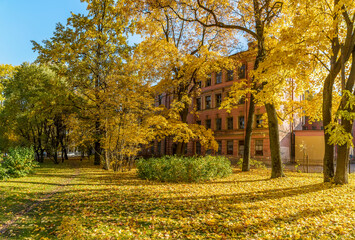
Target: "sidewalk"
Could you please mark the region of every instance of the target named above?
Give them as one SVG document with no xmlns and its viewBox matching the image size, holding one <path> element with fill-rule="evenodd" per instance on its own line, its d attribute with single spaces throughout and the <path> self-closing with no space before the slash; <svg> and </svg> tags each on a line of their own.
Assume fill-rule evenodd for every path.
<svg viewBox="0 0 355 240">
<path fill-rule="evenodd" d="M 313 173 L 319 173 L 323 172 L 323 166 L 319 166 L 311 165 L 307 167 L 306 165 L 299 165 L 288 163 L 289 164 L 285 164 L 285 170 L 293 171 L 297 171 Z M 350 173 L 355 173 L 355 162 L 352 162 L 350 165 Z"/>
</svg>

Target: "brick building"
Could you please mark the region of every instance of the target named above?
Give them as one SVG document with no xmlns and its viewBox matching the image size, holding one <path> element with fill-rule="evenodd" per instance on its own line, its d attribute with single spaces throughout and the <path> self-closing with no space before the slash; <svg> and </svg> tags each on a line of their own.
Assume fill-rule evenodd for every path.
<svg viewBox="0 0 355 240">
<path fill-rule="evenodd" d="M 254 67 L 255 56 L 252 51 L 246 51 L 230 56 L 238 59 L 241 64 L 233 70 L 223 70 L 217 73 L 212 73 L 208 79 L 203 80 L 200 84 L 201 92 L 200 96 L 193 99 L 193 103 L 190 109 L 189 113 L 195 108 L 198 114 L 189 114 L 187 120 L 189 124 L 201 124 L 214 131 L 214 136 L 219 146 L 218 152 L 212 152 L 205 149 L 196 141 L 192 141 L 188 143 L 185 152 L 188 155 L 220 154 L 228 157 L 233 160 L 237 160 L 243 156 L 245 132 L 245 127 L 248 119 L 249 101 L 250 96 L 248 95 L 229 113 L 225 110 L 218 109 L 222 101 L 227 97 L 233 83 L 242 80 L 252 80 L 249 73 Z M 270 155 L 269 136 L 268 129 L 262 126 L 262 117 L 266 111 L 264 106 L 256 106 L 253 127 L 251 143 L 251 158 L 270 163 Z M 291 144 L 292 140 L 290 131 L 294 128 L 298 121 L 291 123 L 286 123 L 280 126 L 280 135 L 281 153 L 284 161 L 291 159 Z M 175 144 L 171 138 L 165 138 L 160 142 L 156 141 L 148 150 L 145 154 L 156 155 L 170 155 L 175 153 Z M 162 104 L 169 108 L 173 100 L 171 95 L 162 94 L 156 97 L 156 105 L 158 106 Z"/>
</svg>

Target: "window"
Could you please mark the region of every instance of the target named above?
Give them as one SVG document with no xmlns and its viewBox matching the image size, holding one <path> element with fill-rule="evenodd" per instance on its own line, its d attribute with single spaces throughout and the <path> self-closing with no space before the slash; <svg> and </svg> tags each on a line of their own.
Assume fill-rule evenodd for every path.
<svg viewBox="0 0 355 240">
<path fill-rule="evenodd" d="M 206 109 L 210 109 L 211 107 L 211 96 L 206 96 L 205 99 L 205 107 Z"/>
<path fill-rule="evenodd" d="M 262 115 L 256 115 L 256 128 L 262 128 Z"/>
<path fill-rule="evenodd" d="M 324 130 L 324 127 L 322 126 L 319 128 L 322 130 Z"/>
<path fill-rule="evenodd" d="M 161 142 L 158 142 L 157 154 L 160 155 L 161 155 L 161 148 L 162 150 Z"/>
<path fill-rule="evenodd" d="M 200 142 L 196 142 L 195 148 L 196 146 L 196 150 L 195 154 L 200 155 L 201 155 L 201 146 Z"/>
<path fill-rule="evenodd" d="M 197 84 L 199 88 L 202 88 L 202 82 L 200 81 L 199 80 Z"/>
<path fill-rule="evenodd" d="M 229 130 L 233 130 L 233 117 L 229 117 L 228 119 L 227 117 L 227 129 Z"/>
<path fill-rule="evenodd" d="M 244 116 L 240 116 L 239 119 L 239 129 L 244 129 Z"/>
<path fill-rule="evenodd" d="M 246 71 L 246 66 L 244 63 L 239 69 L 239 75 L 238 73 L 239 79 L 243 79 L 246 78 L 246 73 L 245 75 Z"/>
<path fill-rule="evenodd" d="M 218 84 L 222 83 L 222 71 L 216 74 L 216 84 Z"/>
<path fill-rule="evenodd" d="M 302 130 L 308 130 L 308 127 L 306 126 L 302 126 Z"/>
<path fill-rule="evenodd" d="M 152 144 L 149 150 L 152 155 L 154 154 L 155 146 L 154 147 L 154 142 L 152 142 Z"/>
<path fill-rule="evenodd" d="M 312 126 L 312 130 L 317 130 L 317 127 L 316 126 Z"/>
<path fill-rule="evenodd" d="M 228 70 L 227 75 L 227 81 L 233 81 L 234 79 L 234 71 L 232 70 Z"/>
<path fill-rule="evenodd" d="M 199 121 L 196 121 L 196 124 L 201 125 L 201 121 L 197 120 Z"/>
<path fill-rule="evenodd" d="M 207 80 L 206 78 L 206 83 L 205 87 L 211 86 L 211 76 L 209 73 Z"/>
<path fill-rule="evenodd" d="M 238 149 L 238 154 L 241 158 L 242 157 L 244 156 L 244 140 L 239 140 Z"/>
<path fill-rule="evenodd" d="M 255 155 L 258 156 L 263 156 L 263 140 L 255 140 Z"/>
<path fill-rule="evenodd" d="M 211 129 L 211 119 L 207 119 L 206 122 L 206 127 L 207 129 Z"/>
<path fill-rule="evenodd" d="M 216 121 L 216 130 L 222 130 L 222 119 L 221 118 L 217 118 Z"/>
<path fill-rule="evenodd" d="M 245 102 L 245 96 L 244 96 L 242 97 L 241 97 L 238 103 L 240 104 L 244 104 Z"/>
<path fill-rule="evenodd" d="M 233 141 L 231 140 L 229 141 L 227 141 L 227 155 L 233 155 Z"/>
<path fill-rule="evenodd" d="M 218 148 L 217 155 L 221 155 L 222 153 L 222 141 L 217 141 L 218 144 Z"/>
<path fill-rule="evenodd" d="M 216 106 L 217 108 L 221 106 L 222 98 L 222 94 L 216 94 L 215 96 L 216 102 Z"/>
<path fill-rule="evenodd" d="M 201 98 L 197 98 L 196 101 L 196 110 L 199 111 L 201 110 Z"/>
<path fill-rule="evenodd" d="M 158 96 L 158 105 L 159 107 L 162 103 L 163 95 L 161 94 L 159 95 Z"/>
</svg>

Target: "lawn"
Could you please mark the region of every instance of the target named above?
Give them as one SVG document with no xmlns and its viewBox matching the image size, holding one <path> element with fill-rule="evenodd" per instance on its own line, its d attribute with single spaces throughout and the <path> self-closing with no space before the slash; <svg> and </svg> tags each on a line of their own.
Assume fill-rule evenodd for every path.
<svg viewBox="0 0 355 240">
<path fill-rule="evenodd" d="M 244 173 L 235 168 L 233 175 L 225 179 L 207 182 L 189 184 L 185 183 L 161 183 L 137 179 L 135 172 L 125 173 L 108 172 L 85 162 L 73 161 L 62 165 L 45 164 L 32 176 L 0 182 L 1 201 L 0 214 L 0 226 L 8 223 L 1 238 L 10 239 L 216 239 L 346 239 L 355 238 L 355 174 L 351 175 L 351 184 L 344 186 L 338 186 L 331 184 L 322 184 L 322 174 L 307 174 L 287 172 L 287 178 L 269 180 L 270 170 L 254 170 Z M 17 220 L 9 223 L 12 218 Z"/>
</svg>

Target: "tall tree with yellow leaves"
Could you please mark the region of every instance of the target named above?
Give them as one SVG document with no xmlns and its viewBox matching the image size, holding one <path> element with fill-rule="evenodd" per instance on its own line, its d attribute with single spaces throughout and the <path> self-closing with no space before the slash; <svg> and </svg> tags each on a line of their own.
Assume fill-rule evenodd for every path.
<svg viewBox="0 0 355 240">
<path fill-rule="evenodd" d="M 208 75 L 215 71 L 219 71 L 223 68 L 229 68 L 233 67 L 231 59 L 226 57 L 228 50 L 237 45 L 237 40 L 234 36 L 231 31 L 220 29 L 209 29 L 193 22 L 186 22 L 177 17 L 171 9 L 160 7 L 153 2 L 145 1 L 143 2 L 139 1 L 134 5 L 135 7 L 132 15 L 135 20 L 137 28 L 137 32 L 142 35 L 145 39 L 138 47 L 136 52 L 144 56 L 144 61 L 148 76 L 157 83 L 154 87 L 157 96 L 164 93 L 166 97 L 172 96 L 173 102 L 169 110 L 171 116 L 173 111 L 178 114 L 179 118 L 171 118 L 187 125 L 187 117 L 193 103 L 192 99 L 199 94 L 199 83 L 208 77 Z M 177 142 L 176 154 L 182 154 L 185 148 L 187 139 Z M 184 16 L 183 9 L 178 13 Z M 191 125 L 191 130 L 195 128 Z"/>
<path fill-rule="evenodd" d="M 33 42 L 34 48 L 39 54 L 38 61 L 43 62 L 53 62 L 63 64 L 67 66 L 62 73 L 67 77 L 72 89 L 83 100 L 75 104 L 81 110 L 79 115 L 82 119 L 86 119 L 92 123 L 93 127 L 91 133 L 94 143 L 95 157 L 94 164 L 99 165 L 102 152 L 101 139 L 106 133 L 101 120 L 100 111 L 105 108 L 103 104 L 106 96 L 103 93 L 107 87 L 108 77 L 112 74 L 115 69 L 119 68 L 124 62 L 129 49 L 125 35 L 129 24 L 124 12 L 120 6 L 123 2 L 112 0 L 81 0 L 87 3 L 87 14 L 73 14 L 68 20 L 66 26 L 58 23 L 53 37 L 49 40 L 43 41 L 43 45 Z"/>
<path fill-rule="evenodd" d="M 189 22 L 195 22 L 206 28 L 216 28 L 234 30 L 244 35 L 251 42 L 256 42 L 256 57 L 254 65 L 254 70 L 258 69 L 259 64 L 264 61 L 267 55 L 266 42 L 272 35 L 268 30 L 278 16 L 282 8 L 283 2 L 275 0 L 252 0 L 248 1 L 234 0 L 222 0 L 212 1 L 190 0 L 177 1 L 165 0 L 149 0 L 149 2 L 153 2 L 163 8 L 171 9 L 180 19 Z M 269 135 L 272 163 L 272 172 L 271 177 L 275 178 L 284 176 L 281 159 L 279 137 L 277 112 L 273 101 L 266 101 L 265 105 L 268 116 Z M 251 137 L 255 106 L 254 95 L 252 92 L 249 101 L 250 101 L 249 116 L 246 128 L 243 163 L 243 171 L 248 171 L 250 167 L 249 162 Z M 259 85 L 252 80 L 251 87 L 254 93 L 261 91 L 267 82 L 267 79 L 263 79 Z M 178 8 L 183 8 L 184 15 L 180 14 Z"/>
<path fill-rule="evenodd" d="M 349 149 L 351 142 L 351 130 L 354 119 L 352 113 L 352 104 L 354 84 L 354 63 L 355 31 L 354 27 L 355 15 L 355 3 L 351 1 L 334 0 L 336 1 L 329 1 L 289 1 L 287 7 L 293 10 L 294 14 L 288 16 L 288 23 L 281 25 L 268 58 L 259 69 L 260 75 L 274 76 L 274 82 L 282 82 L 282 79 L 292 78 L 299 93 L 309 90 L 315 94 L 313 100 L 305 104 L 299 104 L 300 115 L 305 114 L 314 118 L 323 117 L 325 138 L 324 169 L 324 182 L 330 182 L 335 175 L 335 182 L 342 184 L 347 182 L 347 172 Z M 334 144 L 338 145 L 337 169 L 334 173 Z M 285 88 L 286 84 L 280 84 L 281 88 Z"/>
</svg>

